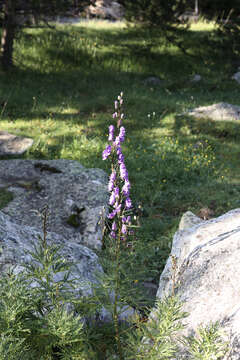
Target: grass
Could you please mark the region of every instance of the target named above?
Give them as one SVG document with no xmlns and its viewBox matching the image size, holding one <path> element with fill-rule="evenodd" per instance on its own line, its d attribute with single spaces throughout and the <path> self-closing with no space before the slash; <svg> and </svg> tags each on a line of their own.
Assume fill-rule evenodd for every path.
<svg viewBox="0 0 240 360">
<path fill-rule="evenodd" d="M 182 35 L 182 42 L 190 48 L 185 56 L 175 45 L 167 46 L 160 34 L 143 31 L 120 24 L 89 22 L 76 25 L 58 25 L 54 31 L 46 29 L 31 30 L 27 29 L 18 36 L 15 45 L 14 57 L 16 68 L 9 74 L 0 73 L 0 128 L 12 133 L 32 137 L 35 145 L 21 158 L 32 159 L 55 159 L 64 158 L 77 160 L 86 167 L 98 167 L 110 172 L 109 165 L 100 158 L 107 141 L 107 128 L 112 122 L 113 102 L 120 91 L 124 91 L 127 135 L 124 151 L 131 182 L 135 206 L 141 205 L 141 228 L 139 232 L 139 267 L 144 267 L 148 278 L 157 284 L 171 248 L 171 240 L 183 213 L 189 209 L 197 215 L 203 207 L 209 207 L 216 216 L 240 206 L 240 190 L 239 155 L 240 125 L 236 122 L 216 122 L 179 115 L 189 108 L 211 104 L 223 101 L 235 104 L 240 102 L 239 85 L 230 78 L 236 70 L 230 51 L 225 49 L 214 31 L 213 25 L 204 23 L 193 25 L 187 35 Z M 156 76 L 162 79 L 162 85 L 145 85 L 144 80 L 150 76 Z M 200 74 L 203 80 L 194 84 L 189 80 L 195 74 Z M 5 206 L 6 193 L 0 192 L 0 207 Z"/>
</svg>

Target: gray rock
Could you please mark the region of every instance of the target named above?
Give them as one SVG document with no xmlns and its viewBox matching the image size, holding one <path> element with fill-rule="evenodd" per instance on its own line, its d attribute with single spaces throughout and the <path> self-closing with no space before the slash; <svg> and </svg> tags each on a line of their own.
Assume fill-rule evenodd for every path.
<svg viewBox="0 0 240 360">
<path fill-rule="evenodd" d="M 18 155 L 22 154 L 26 151 L 32 146 L 33 142 L 33 140 L 29 138 L 13 135 L 5 131 L 0 131 L 0 156 L 7 155 Z"/>
<path fill-rule="evenodd" d="M 9 203 L 2 210 L 4 214 L 11 216 L 12 220 L 20 225 L 26 225 L 34 227 L 40 231 L 42 228 L 42 223 L 39 212 L 48 204 L 50 214 L 48 220 L 50 232 L 54 232 L 61 235 L 63 238 L 72 243 L 84 245 L 96 249 L 101 247 L 102 233 L 102 221 L 105 217 L 105 212 L 107 208 L 108 193 L 107 190 L 107 175 L 100 169 L 86 169 L 79 162 L 75 161 L 60 159 L 62 160 L 8 160 L 0 162 L 0 188 L 6 188 L 14 194 L 14 200 Z"/>
<path fill-rule="evenodd" d="M 204 106 L 192 109 L 187 112 L 187 114 L 198 118 L 209 118 L 213 120 L 219 121 L 223 120 L 225 121 L 240 120 L 240 106 L 238 106 L 227 103 L 221 102 L 223 103 L 219 103 L 208 106 Z"/>
<path fill-rule="evenodd" d="M 196 74 L 192 77 L 191 82 L 198 82 L 202 79 L 201 75 L 197 74 Z"/>
<path fill-rule="evenodd" d="M 233 75 L 231 79 L 236 80 L 234 81 L 238 81 L 236 82 L 240 84 L 240 71 L 239 71 L 237 72 Z"/>
<path fill-rule="evenodd" d="M 32 227 L 15 224 L 10 217 L 0 211 L 0 272 L 6 272 L 11 267 L 15 266 L 15 273 L 21 272 L 23 268 L 21 264 L 32 262 L 32 257 L 25 252 L 33 250 L 33 245 L 42 234 L 43 233 Z M 62 257 L 68 261 L 75 263 L 71 268 L 71 279 L 78 279 L 76 282 L 77 287 L 76 291 L 80 295 L 88 296 L 92 293 L 91 284 L 96 283 L 96 272 L 102 272 L 102 269 L 98 261 L 97 255 L 91 250 L 86 247 L 79 244 L 73 243 L 67 240 L 62 236 L 53 232 L 48 232 L 47 237 L 48 244 L 59 245 L 63 247 L 60 251 Z M 58 281 L 64 278 L 64 273 L 58 273 L 54 281 Z"/>
<path fill-rule="evenodd" d="M 163 80 L 159 79 L 160 78 L 153 76 L 151 76 L 147 78 L 142 82 L 146 85 L 151 85 L 156 86 L 163 85 L 164 81 L 163 83 Z"/>
<path fill-rule="evenodd" d="M 161 299 L 171 294 L 174 287 L 183 305 L 183 310 L 190 314 L 184 321 L 186 327 L 182 333 L 187 336 L 191 334 L 196 334 L 197 329 L 201 326 L 205 327 L 212 323 L 219 322 L 223 334 L 222 339 L 230 342 L 231 349 L 224 359 L 236 360 L 240 358 L 240 307 L 239 303 L 240 285 L 240 268 L 239 264 L 240 252 L 240 209 L 236 209 L 231 211 L 220 217 L 185 228 L 176 232 L 174 236 L 171 254 L 176 260 L 175 283 L 173 287 L 173 264 L 170 256 L 160 278 L 160 282 L 157 297 Z M 187 358 L 186 352 L 183 358 Z"/>
<path fill-rule="evenodd" d="M 104 19 L 118 20 L 122 19 L 123 15 L 123 8 L 117 1 L 105 0 L 96 0 L 94 5 L 91 5 L 86 8 L 85 11 L 88 17 L 96 17 Z"/>
<path fill-rule="evenodd" d="M 185 230 L 190 227 L 194 227 L 193 226 L 198 224 L 202 222 L 202 219 L 197 216 L 190 211 L 186 211 L 188 212 L 184 213 L 180 221 L 179 226 L 179 230 Z"/>
</svg>

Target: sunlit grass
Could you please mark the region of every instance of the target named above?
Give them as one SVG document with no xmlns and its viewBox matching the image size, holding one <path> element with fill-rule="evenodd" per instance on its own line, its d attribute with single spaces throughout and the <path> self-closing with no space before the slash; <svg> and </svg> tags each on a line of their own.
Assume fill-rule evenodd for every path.
<svg viewBox="0 0 240 360">
<path fill-rule="evenodd" d="M 92 29 L 98 29 L 96 30 L 107 29 L 108 31 L 110 30 L 117 29 L 117 30 L 121 29 L 126 28 L 127 24 L 123 21 L 109 21 L 98 19 L 95 20 L 85 21 L 76 23 L 76 26 Z"/>
<path fill-rule="evenodd" d="M 215 22 L 211 21 L 203 21 L 203 20 L 199 22 L 192 22 L 190 26 L 190 30 L 195 31 L 201 32 L 202 31 L 207 31 L 209 32 L 214 30 L 217 29 L 218 25 Z"/>
</svg>

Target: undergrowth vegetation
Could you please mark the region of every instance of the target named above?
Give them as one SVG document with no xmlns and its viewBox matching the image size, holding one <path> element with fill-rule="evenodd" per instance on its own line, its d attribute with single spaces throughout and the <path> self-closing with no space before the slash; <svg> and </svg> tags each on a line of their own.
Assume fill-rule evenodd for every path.
<svg viewBox="0 0 240 360">
<path fill-rule="evenodd" d="M 149 32 L 119 24 L 92 22 L 73 26 L 57 25 L 55 30 L 26 30 L 18 36 L 15 46 L 14 57 L 16 68 L 9 74 L 0 73 L 0 128 L 15 134 L 34 138 L 33 148 L 19 158 L 34 159 L 73 159 L 88 167 L 100 167 L 110 175 L 109 165 L 102 161 L 102 152 L 107 144 L 106 128 L 112 123 L 112 103 L 116 95 L 123 91 L 126 99 L 124 125 L 127 131 L 127 138 L 122 146 L 129 175 L 134 210 L 139 223 L 134 267 L 125 267 L 126 274 L 141 285 L 146 278 L 156 286 L 170 251 L 172 236 L 184 211 L 190 210 L 197 214 L 206 206 L 215 217 L 240 205 L 239 144 L 240 125 L 236 122 L 216 121 L 196 119 L 183 115 L 186 110 L 197 106 L 208 105 L 222 101 L 237 105 L 240 100 L 239 85 L 230 78 L 237 69 L 236 61 L 217 35 L 212 25 L 201 23 L 192 26 L 191 30 L 180 39 L 187 49 L 188 55 L 182 53 L 180 49 L 172 45 L 167 45 L 165 40 L 157 31 Z M 86 337 L 91 335 L 97 345 L 93 352 L 93 359 L 114 359 L 115 345 L 113 331 L 110 325 L 102 328 L 102 332 L 92 334 L 90 329 Z M 0 348 L 17 354 L 22 348 L 21 336 L 8 332 L 9 338 L 3 339 Z M 69 344 L 62 346 L 62 353 L 58 356 L 60 341 L 51 345 L 55 355 L 48 351 L 45 359 L 85 359 L 82 357 L 63 355 Z M 147 307 L 153 305 L 154 299 L 144 299 L 144 290 L 138 299 L 132 301 L 143 310 L 143 318 L 148 312 Z M 131 344 L 147 333 L 135 326 L 132 338 L 128 338 L 130 332 L 123 332 L 123 342 Z M 166 359 L 171 357 L 160 358 L 156 354 L 149 358 L 140 347 L 136 357 L 137 347 L 135 342 L 135 355 L 128 355 L 130 359 Z M 6 188 L 0 191 L 0 208 L 4 207 L 11 197 Z M 149 77 L 157 77 L 161 80 L 158 84 L 144 81 Z M 58 318 L 62 321 L 69 315 L 59 308 Z M 15 337 L 19 337 L 12 351 L 8 341 Z M 31 316 L 35 316 L 36 304 L 29 303 Z M 199 82 L 192 82 L 190 78 L 199 73 L 202 78 Z M 193 339 L 194 349 L 191 353 L 196 355 L 198 344 Z M 17 281 L 9 277 L 15 290 Z M 23 296 L 24 290 L 20 287 L 18 296 Z M 29 328 L 17 329 L 21 334 Z M 13 325 L 5 323 L 7 330 Z M 7 352 L 6 359 L 12 359 Z M 11 157 L 0 157 L 7 160 Z"/>
</svg>

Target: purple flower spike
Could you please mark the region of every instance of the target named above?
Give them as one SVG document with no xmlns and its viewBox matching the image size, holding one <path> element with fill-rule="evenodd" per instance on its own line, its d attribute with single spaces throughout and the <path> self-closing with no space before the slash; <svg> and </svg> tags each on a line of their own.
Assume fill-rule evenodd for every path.
<svg viewBox="0 0 240 360">
<path fill-rule="evenodd" d="M 118 156 L 121 154 L 122 154 L 122 150 L 120 146 L 116 148 L 116 152 Z"/>
<path fill-rule="evenodd" d="M 115 187 L 114 190 L 114 194 L 117 199 L 119 196 L 119 187 Z"/>
<path fill-rule="evenodd" d="M 131 186 L 129 181 L 127 180 L 126 180 L 123 187 L 122 188 L 122 194 L 123 192 L 124 196 L 129 197 L 130 193 L 130 190 Z"/>
<path fill-rule="evenodd" d="M 110 234 L 111 237 L 115 239 L 116 238 L 116 234 L 115 231 L 111 231 Z"/>
<path fill-rule="evenodd" d="M 116 209 L 108 215 L 109 220 L 110 219 L 113 219 L 115 217 L 117 213 Z"/>
<path fill-rule="evenodd" d="M 115 195 L 115 193 L 113 192 L 110 197 L 109 202 L 110 205 L 113 206 L 116 200 Z"/>
<path fill-rule="evenodd" d="M 112 224 L 112 230 L 115 231 L 117 230 L 117 226 L 115 220 Z"/>
<path fill-rule="evenodd" d="M 116 179 L 116 173 L 114 170 L 110 176 L 108 186 L 109 193 L 110 192 L 113 190 L 115 181 Z"/>
<path fill-rule="evenodd" d="M 120 130 L 119 136 L 120 142 L 123 142 L 125 138 L 125 128 L 122 126 L 121 125 Z"/>
<path fill-rule="evenodd" d="M 114 139 L 114 127 L 115 126 L 111 125 L 109 127 L 109 135 L 108 139 L 109 141 L 113 141 Z"/>
<path fill-rule="evenodd" d="M 126 198 L 125 204 L 126 208 L 127 209 L 131 209 L 132 207 L 132 203 L 130 198 L 128 198 L 130 197 Z"/>
<path fill-rule="evenodd" d="M 111 182 L 108 183 L 108 191 L 111 192 L 113 190 L 114 186 L 114 182 L 109 181 Z"/>
<path fill-rule="evenodd" d="M 121 163 L 120 166 L 120 175 L 121 179 L 127 181 L 128 179 L 128 173 L 126 167 L 124 163 Z"/>
<path fill-rule="evenodd" d="M 118 215 L 121 211 L 121 204 L 118 205 L 116 202 L 115 209 L 115 210 Z"/>
<path fill-rule="evenodd" d="M 120 139 L 120 138 L 121 137 L 117 136 L 114 142 L 114 145 L 117 147 L 119 147 L 121 142 Z"/>
<path fill-rule="evenodd" d="M 110 156 L 112 148 L 111 149 L 111 145 L 108 145 L 104 151 L 103 150 L 102 156 L 103 160 L 105 160 Z"/>
<path fill-rule="evenodd" d="M 124 156 L 121 152 L 118 157 L 118 160 L 119 164 L 124 163 Z"/>
<path fill-rule="evenodd" d="M 126 234 L 127 232 L 127 226 L 124 224 L 123 223 L 121 230 L 122 234 Z"/>
</svg>

